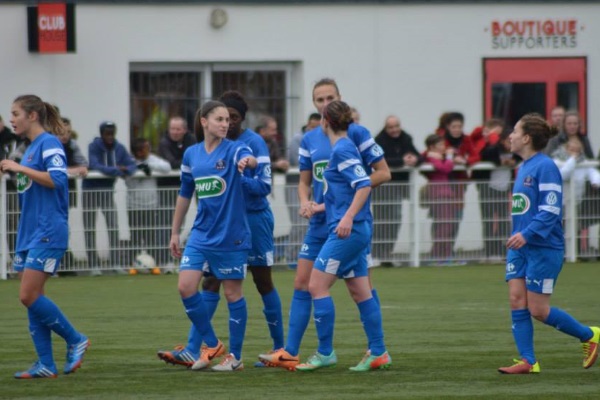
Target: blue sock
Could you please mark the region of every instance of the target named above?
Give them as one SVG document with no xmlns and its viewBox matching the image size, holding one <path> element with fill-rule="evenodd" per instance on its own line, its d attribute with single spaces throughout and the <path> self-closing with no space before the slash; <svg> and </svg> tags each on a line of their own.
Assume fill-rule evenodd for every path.
<svg viewBox="0 0 600 400">
<path fill-rule="evenodd" d="M 266 318 L 271 337 L 273 340 L 273 351 L 282 348 L 284 344 L 284 339 L 282 315 L 282 309 L 280 297 L 276 289 L 274 289 L 269 293 L 263 296 L 262 297 L 264 307 L 263 312 Z"/>
<path fill-rule="evenodd" d="M 380 300 L 376 289 L 373 289 L 371 290 L 372 296 L 375 300 L 379 308 L 380 306 Z"/>
<path fill-rule="evenodd" d="M 294 290 L 294 292 L 290 307 L 288 327 L 288 334 L 285 349 L 288 353 L 294 356 L 298 355 L 301 342 L 307 327 L 310 320 L 312 305 L 312 299 L 309 291 Z"/>
<path fill-rule="evenodd" d="M 335 307 L 331 296 L 330 296 L 314 300 L 314 319 L 319 343 L 317 351 L 321 354 L 327 356 L 331 354 L 333 350 L 333 338 L 335 318 Z"/>
<path fill-rule="evenodd" d="M 594 332 L 587 326 L 583 325 L 566 312 L 558 308 L 551 307 L 550 312 L 547 318 L 544 322 L 546 324 L 552 326 L 558 330 L 577 338 L 583 342 L 592 338 Z"/>
<path fill-rule="evenodd" d="M 382 318 L 380 308 L 375 298 L 372 298 L 357 304 L 360 314 L 361 321 L 367 337 L 368 339 L 368 349 L 371 350 L 372 355 L 378 356 L 383 354 L 386 350 L 384 342 L 384 335 L 382 325 Z"/>
<path fill-rule="evenodd" d="M 530 313 L 528 309 L 511 310 L 512 324 L 512 331 L 515 342 L 521 358 L 525 358 L 532 365 L 537 361 L 534 354 L 533 333 L 533 324 Z"/>
<path fill-rule="evenodd" d="M 63 338 L 69 345 L 77 343 L 81 340 L 81 335 L 75 329 L 55 303 L 42 294 L 34 303 L 30 305 L 29 310 L 39 322 L 53 331 Z"/>
<path fill-rule="evenodd" d="M 187 344 L 185 349 L 192 353 L 198 358 L 200 350 L 202 344 L 203 338 L 193 324 L 192 324 L 189 331 Z M 211 321 L 214 314 L 218 305 L 220 298 L 219 293 L 208 291 L 203 291 L 201 294 L 208 316 Z"/>
<path fill-rule="evenodd" d="M 247 305 L 244 297 L 233 303 L 228 303 L 229 315 L 230 352 L 235 356 L 237 360 L 241 360 L 242 347 L 245 335 L 247 319 Z"/>
<path fill-rule="evenodd" d="M 212 326 L 201 295 L 197 291 L 197 293 L 187 298 L 181 298 L 187 315 L 208 347 L 215 347 L 218 343 L 218 339 L 217 339 Z"/>
<path fill-rule="evenodd" d="M 29 327 L 30 333 L 36 352 L 41 363 L 48 367 L 55 367 L 52 348 L 51 335 L 51 330 L 45 325 L 41 323 L 28 308 Z"/>
</svg>

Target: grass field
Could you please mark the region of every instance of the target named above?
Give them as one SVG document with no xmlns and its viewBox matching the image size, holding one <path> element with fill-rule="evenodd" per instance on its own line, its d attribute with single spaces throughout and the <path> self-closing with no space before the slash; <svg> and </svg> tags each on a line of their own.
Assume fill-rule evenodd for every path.
<svg viewBox="0 0 600 400">
<path fill-rule="evenodd" d="M 290 372 L 280 369 L 252 368 L 257 354 L 268 350 L 271 344 L 262 313 L 262 304 L 250 280 L 244 285 L 249 308 L 249 320 L 244 350 L 245 370 L 238 373 L 195 372 L 163 363 L 156 358 L 156 351 L 185 342 L 189 325 L 176 290 L 177 276 L 133 276 L 69 277 L 49 280 L 46 292 L 65 312 L 75 326 L 90 337 L 92 344 L 82 368 L 75 374 L 52 380 L 18 381 L 11 377 L 15 371 L 28 367 L 35 357 L 27 329 L 26 313 L 18 300 L 18 281 L 0 281 L 0 398 L 173 399 L 439 399 L 465 398 L 488 399 L 526 398 L 531 399 L 600 398 L 600 366 L 584 371 L 581 366 L 581 347 L 576 340 L 536 321 L 536 350 L 543 372 L 535 376 L 503 376 L 496 371 L 496 367 L 508 365 L 517 354 L 512 339 L 503 266 L 466 266 L 449 268 L 379 268 L 374 271 L 373 279 L 380 294 L 387 345 L 395 363 L 390 370 L 359 374 L 347 370 L 362 357 L 366 342 L 355 305 L 351 301 L 341 281 L 333 289 L 337 315 L 334 345 L 340 361 L 337 368 L 309 373 Z M 600 324 L 599 299 L 600 265 L 595 263 L 565 265 L 552 301 L 587 324 Z M 292 291 L 293 271 L 278 270 L 273 273 L 284 304 L 285 325 Z M 227 343 L 226 305 L 223 297 L 214 319 L 216 333 Z M 303 360 L 317 348 L 312 320 L 300 351 Z M 62 371 L 65 342 L 54 336 L 57 365 Z"/>
</svg>

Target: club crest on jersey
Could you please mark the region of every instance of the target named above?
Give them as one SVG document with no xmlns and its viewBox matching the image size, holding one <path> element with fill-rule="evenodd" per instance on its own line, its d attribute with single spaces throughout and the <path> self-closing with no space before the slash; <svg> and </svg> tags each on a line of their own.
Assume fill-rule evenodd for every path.
<svg viewBox="0 0 600 400">
<path fill-rule="evenodd" d="M 530 200 L 525 194 L 521 193 L 514 193 L 512 199 L 512 208 L 511 215 L 523 215 L 529 210 L 530 206 Z"/>
<path fill-rule="evenodd" d="M 313 175 L 314 179 L 320 182 L 324 182 L 324 173 L 326 169 L 328 164 L 328 160 L 320 160 L 322 161 L 318 161 L 313 164 Z"/>
<path fill-rule="evenodd" d="M 33 154 L 30 154 L 27 159 L 27 162 L 31 162 L 33 159 Z"/>
<path fill-rule="evenodd" d="M 533 184 L 533 178 L 532 176 L 528 176 L 524 178 L 523 185 L 526 186 L 531 187 Z"/>
<path fill-rule="evenodd" d="M 225 180 L 218 176 L 209 176 L 207 177 L 200 177 L 195 179 L 195 185 L 196 195 L 198 200 L 205 198 L 214 197 L 222 195 L 225 191 L 227 186 Z"/>
<path fill-rule="evenodd" d="M 16 176 L 17 189 L 18 193 L 23 193 L 26 191 L 30 188 L 32 184 L 32 180 L 27 176 L 26 175 L 19 172 Z"/>
<path fill-rule="evenodd" d="M 222 159 L 221 159 L 216 162 L 215 167 L 218 170 L 224 170 L 226 168 L 225 161 Z"/>
</svg>

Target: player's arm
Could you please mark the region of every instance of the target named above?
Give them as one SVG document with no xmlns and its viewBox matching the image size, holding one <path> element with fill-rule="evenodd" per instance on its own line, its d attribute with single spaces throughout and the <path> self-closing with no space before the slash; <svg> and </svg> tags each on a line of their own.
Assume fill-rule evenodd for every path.
<svg viewBox="0 0 600 400">
<path fill-rule="evenodd" d="M 348 209 L 338 224 L 334 232 L 341 238 L 345 238 L 349 236 L 352 230 L 353 222 L 354 218 L 358 212 L 362 209 L 369 197 L 371 190 L 370 186 L 365 185 L 365 186 L 359 188 L 355 193 L 353 200 Z"/>
<path fill-rule="evenodd" d="M 255 171 L 255 176 L 242 176 L 242 184 L 246 189 L 249 194 L 263 197 L 269 195 L 271 192 L 272 179 L 271 177 L 270 158 L 258 156 L 257 159 L 258 165 Z"/>
<path fill-rule="evenodd" d="M 375 188 L 386 182 L 391 181 L 391 173 L 388 165 L 385 159 L 383 158 L 375 162 L 370 165 L 373 170 L 370 176 L 371 187 Z"/>
<path fill-rule="evenodd" d="M 8 159 L 0 161 L 0 167 L 3 172 L 8 172 L 21 173 L 25 175 L 35 182 L 43 186 L 50 188 L 55 188 L 55 184 L 48 171 L 41 171 L 26 167 L 14 161 Z"/>
<path fill-rule="evenodd" d="M 180 258 L 182 254 L 180 244 L 180 232 L 183 222 L 185 216 L 189 208 L 191 202 L 191 198 L 182 197 L 180 194 L 177 199 L 174 213 L 172 226 L 171 237 L 169 247 L 173 256 L 177 258 Z"/>
<path fill-rule="evenodd" d="M 314 213 L 313 206 L 313 202 L 310 200 L 311 196 L 312 174 L 312 170 L 301 170 L 300 173 L 298 187 L 298 196 L 300 207 L 299 214 L 303 217 L 308 219 L 311 218 Z"/>
</svg>

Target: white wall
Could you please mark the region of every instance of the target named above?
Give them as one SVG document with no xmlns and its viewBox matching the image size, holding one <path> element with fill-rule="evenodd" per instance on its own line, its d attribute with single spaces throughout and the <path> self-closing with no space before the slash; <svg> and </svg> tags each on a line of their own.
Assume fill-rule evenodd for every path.
<svg viewBox="0 0 600 400">
<path fill-rule="evenodd" d="M 445 110 L 459 110 L 466 114 L 466 131 L 481 123 L 483 98 L 482 81 L 482 57 L 542 56 L 588 56 L 588 123 L 594 148 L 600 148 L 600 114 L 594 112 L 600 95 L 599 68 L 600 4 L 538 5 L 345 5 L 331 6 L 229 6 L 222 6 L 229 14 L 229 23 L 220 30 L 211 29 L 208 18 L 213 6 L 197 5 L 162 6 L 158 5 L 76 5 L 76 39 L 77 53 L 64 55 L 40 55 L 28 53 L 25 5 L 0 5 L 0 114 L 7 119 L 12 101 L 17 95 L 30 92 L 60 106 L 62 112 L 70 117 L 84 147 L 96 135 L 99 122 L 105 119 L 115 120 L 120 128 L 119 139 L 128 144 L 129 108 L 128 74 L 130 61 L 208 62 L 223 61 L 299 61 L 300 65 L 298 88 L 301 101 L 298 126 L 290 127 L 293 132 L 313 109 L 311 102 L 312 84 L 321 77 L 330 76 L 337 79 L 344 99 L 361 110 L 363 124 L 377 132 L 388 113 L 398 114 L 420 149 L 425 136 L 435 128 L 438 116 Z M 485 31 L 494 19 L 539 19 L 576 17 L 585 30 L 578 32 L 578 48 L 555 50 L 492 50 L 490 33 Z"/>
</svg>

